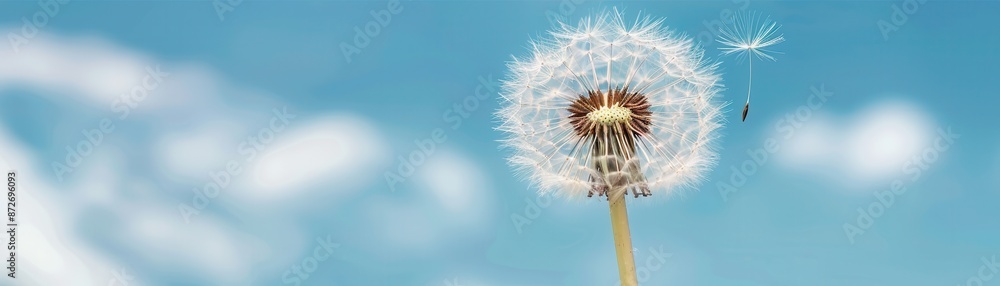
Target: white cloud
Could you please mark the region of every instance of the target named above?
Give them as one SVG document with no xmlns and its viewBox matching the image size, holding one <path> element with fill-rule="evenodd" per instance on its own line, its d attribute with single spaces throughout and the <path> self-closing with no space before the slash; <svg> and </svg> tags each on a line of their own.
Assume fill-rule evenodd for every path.
<svg viewBox="0 0 1000 286">
<path fill-rule="evenodd" d="M 244 285 L 250 282 L 253 266 L 264 259 L 264 241 L 250 235 L 245 234 L 222 222 L 208 216 L 186 223 L 178 217 L 174 207 L 145 205 L 137 207 L 123 207 L 119 214 L 125 221 L 121 232 L 110 235 L 148 267 L 169 269 L 173 272 L 180 272 L 192 277 L 208 277 L 215 285 Z"/>
<path fill-rule="evenodd" d="M 370 233 L 355 233 L 352 244 L 367 253 L 394 259 L 420 257 L 425 257 L 438 251 L 445 243 L 443 233 L 432 211 L 415 204 L 402 202 L 388 198 L 384 197 L 366 201 L 362 208 L 363 212 L 358 219 L 364 223 L 371 224 Z"/>
<path fill-rule="evenodd" d="M 471 159 L 456 152 L 445 149 L 436 152 L 429 157 L 424 165 L 419 168 L 417 175 L 418 180 L 435 197 L 446 212 L 448 217 L 455 222 L 472 225 L 479 225 L 489 219 L 492 209 L 490 208 L 494 190 L 486 173 Z"/>
<path fill-rule="evenodd" d="M 825 167 L 831 162 L 836 160 L 839 152 L 837 144 L 839 144 L 840 132 L 835 124 L 835 120 L 825 114 L 819 113 L 815 113 L 811 120 L 804 122 L 802 127 L 795 131 L 794 135 L 782 149 L 779 155 L 785 164 L 792 166 L 807 167 Z"/>
<path fill-rule="evenodd" d="M 121 154 L 120 150 L 112 148 L 98 148 L 87 159 L 87 164 L 82 166 L 75 171 L 74 179 L 67 181 L 73 185 L 67 188 L 72 191 L 72 195 L 76 197 L 75 202 L 71 201 L 76 207 L 82 207 L 94 205 L 111 206 L 116 202 L 122 178 L 130 175 L 122 171 L 126 156 Z"/>
<path fill-rule="evenodd" d="M 472 236 L 480 236 L 496 229 L 492 223 L 494 192 L 489 176 L 475 161 L 459 152 L 448 148 L 440 148 L 432 153 L 417 169 L 412 181 L 412 193 L 377 195 L 361 199 L 363 213 L 357 219 L 372 226 L 372 233 L 356 234 L 354 245 L 367 251 L 393 259 L 416 259 L 437 253 L 454 243 L 465 240 Z"/>
<path fill-rule="evenodd" d="M 51 92 L 82 95 L 89 101 L 103 106 L 110 103 L 113 98 L 127 91 L 140 82 L 149 63 L 148 59 L 134 52 L 120 48 L 96 38 L 83 37 L 79 38 L 59 38 L 40 33 L 16 53 L 10 45 L 0 45 L 0 58 L 4 59 L 4 64 L 0 66 L 0 87 L 15 85 L 22 85 Z"/>
<path fill-rule="evenodd" d="M 229 155 L 236 155 L 237 143 L 249 132 L 261 127 L 246 122 L 267 122 L 276 103 L 255 91 L 232 87 L 209 70 L 193 64 L 163 64 L 162 69 L 170 74 L 161 87 L 129 115 L 124 125 L 111 109 L 111 102 L 140 83 L 146 68 L 159 66 L 149 57 L 97 38 L 69 38 L 40 34 L 15 54 L 8 45 L 0 45 L 0 92 L 11 87 L 30 89 L 76 110 L 89 109 L 106 113 L 117 127 L 63 183 L 50 182 L 51 164 L 0 126 L 0 172 L 15 167 L 30 190 L 18 195 L 22 228 L 19 238 L 24 279 L 28 285 L 108 285 L 115 271 L 124 269 L 136 278 L 129 285 L 142 285 L 142 277 L 183 274 L 213 285 L 247 285 L 249 277 L 264 275 L 279 277 L 297 253 L 283 251 L 271 252 L 272 248 L 297 249 L 303 240 L 298 227 L 285 227 L 282 234 L 268 234 L 269 240 L 262 240 L 206 210 L 189 224 L 184 223 L 168 191 L 152 189 L 189 179 L 204 183 L 209 171 L 217 171 Z M 278 196 L 277 189 L 297 187 L 331 178 L 353 182 L 375 174 L 371 171 L 385 152 L 385 143 L 364 120 L 347 116 L 316 120 L 312 125 L 294 127 L 274 144 L 275 152 L 257 159 L 266 165 L 286 168 L 261 170 L 268 197 Z M 81 236 L 80 229 L 88 229 L 86 216 L 95 210 L 112 215 L 119 224 L 101 225 L 115 231 L 104 234 L 126 253 L 110 252 Z M 268 215 L 271 220 L 286 224 L 291 211 Z M 238 96 L 244 104 L 226 100 L 229 96 Z M 140 264 L 133 270 L 121 261 Z M 133 140 L 155 133 L 152 140 Z M 216 197 L 211 206 L 222 205 Z M 261 262 L 263 256 L 274 260 Z M 149 133 L 135 134 L 135 129 Z"/>
<path fill-rule="evenodd" d="M 163 171 L 191 179 L 205 179 L 209 173 L 221 169 L 227 161 L 236 156 L 237 144 L 234 139 L 239 137 L 236 132 L 243 127 L 238 123 L 229 121 L 218 120 L 214 121 L 208 121 L 191 129 L 178 130 L 161 135 L 154 154 L 164 166 Z"/>
<path fill-rule="evenodd" d="M 934 135 L 934 126 L 923 112 L 912 105 L 902 102 L 887 102 L 871 107 L 862 114 L 854 119 L 853 127 L 846 137 L 846 158 L 855 176 L 870 180 L 884 178 L 888 176 L 897 175 L 902 168 L 904 162 L 928 145 Z"/>
<path fill-rule="evenodd" d="M 276 140 L 265 149 L 259 159 L 255 159 L 247 165 L 250 175 L 245 176 L 247 192 L 243 195 L 254 200 L 267 201 L 278 198 L 299 197 L 316 185 L 335 186 L 339 192 L 354 190 L 378 179 L 378 173 L 385 165 L 388 159 L 388 146 L 379 131 L 365 119 L 354 115 L 340 114 L 312 120 L 308 122 L 293 122 L 289 130 L 285 130 L 276 136 Z"/>
<path fill-rule="evenodd" d="M 100 254 L 77 239 L 69 226 L 75 218 L 68 212 L 58 210 L 52 207 L 57 201 L 48 199 L 37 198 L 33 195 L 26 192 L 20 195 L 18 199 L 21 210 L 19 214 L 21 218 L 17 234 L 19 251 L 18 253 L 20 279 L 24 279 L 32 285 L 106 285 L 112 277 L 112 271 L 117 270 L 107 257 Z"/>
<path fill-rule="evenodd" d="M 919 108 L 910 103 L 902 101 L 885 101 L 870 106 L 858 114 L 845 118 L 822 113 L 816 113 L 795 130 L 793 137 L 784 142 L 777 156 L 782 165 L 791 169 L 824 176 L 843 187 L 854 189 L 862 189 L 874 184 L 881 184 L 887 179 L 900 174 L 904 163 L 930 143 L 934 135 L 934 125 L 927 115 Z"/>
<path fill-rule="evenodd" d="M 17 237 L 19 250 L 18 255 L 21 277 L 29 285 L 106 285 L 112 277 L 112 271 L 119 269 L 109 258 L 89 247 L 73 233 L 73 224 L 79 216 L 79 206 L 72 203 L 78 202 L 75 195 L 61 196 L 42 176 L 38 176 L 36 171 L 40 165 L 31 155 L 31 150 L 14 140 L 6 130 L 0 127 L 0 169 L 6 178 L 8 171 L 16 169 L 21 188 L 16 192 L 18 227 Z"/>
</svg>

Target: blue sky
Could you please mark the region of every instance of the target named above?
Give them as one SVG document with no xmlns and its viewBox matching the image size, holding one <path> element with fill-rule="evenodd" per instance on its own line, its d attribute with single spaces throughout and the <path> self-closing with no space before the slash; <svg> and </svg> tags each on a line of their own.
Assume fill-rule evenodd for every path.
<svg viewBox="0 0 1000 286">
<path fill-rule="evenodd" d="M 483 101 L 474 96 L 505 77 L 507 60 L 528 54 L 528 41 L 544 36 L 553 14 L 574 22 L 599 11 L 616 7 L 633 17 L 640 12 L 662 18 L 672 30 L 703 40 L 724 11 L 747 8 L 772 16 L 786 39 L 775 62 L 754 64 L 754 105 L 745 123 L 738 120 L 747 80 L 745 64 L 718 55 L 718 43 L 702 42 L 710 59 L 720 61 L 729 106 L 718 165 L 696 191 L 631 204 L 629 216 L 641 285 L 972 285 L 997 283 L 988 262 L 1000 253 L 1000 229 L 995 202 L 1000 201 L 1000 138 L 991 116 L 999 102 L 992 84 L 1000 73 L 1000 28 L 994 23 L 1000 4 L 994 1 L 923 2 L 888 34 L 879 29 L 905 1 L 634 1 L 403 1 L 374 38 L 348 59 L 341 50 L 389 4 L 376 1 L 243 1 L 220 15 L 211 1 L 73 1 L 44 8 L 35 1 L 6 1 L 0 5 L 0 30 L 7 41 L 0 48 L 0 166 L 18 171 L 22 179 L 19 279 L 0 279 L 1 285 L 104 285 L 125 279 L 134 285 L 296 285 L 485 285 L 614 285 L 618 279 L 606 202 L 573 202 L 540 196 L 507 167 L 493 113 L 499 105 L 495 92 Z M 400 174 L 400 160 L 422 149 L 431 151 L 408 177 Z M 46 11 L 48 21 L 27 37 L 21 20 Z M 69 151 L 88 142 L 94 147 L 78 160 L 66 160 Z M 122 101 L 121 94 L 137 90 L 148 95 L 131 105 Z M 385 175 L 391 172 L 406 179 L 389 187 Z M 11 34 L 23 36 L 26 42 L 11 44 Z M 59 172 L 52 164 L 63 164 L 73 172 Z"/>
</svg>

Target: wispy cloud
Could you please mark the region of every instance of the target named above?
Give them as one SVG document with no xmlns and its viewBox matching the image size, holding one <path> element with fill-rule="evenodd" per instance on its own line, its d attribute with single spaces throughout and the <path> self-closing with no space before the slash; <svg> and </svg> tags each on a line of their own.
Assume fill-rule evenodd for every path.
<svg viewBox="0 0 1000 286">
<path fill-rule="evenodd" d="M 810 173 L 829 180 L 834 183 L 852 190 L 863 189 L 876 185 L 883 184 L 885 180 L 900 173 L 904 163 L 933 140 L 936 128 L 929 115 L 920 108 L 906 101 L 885 101 L 874 104 L 855 114 L 848 116 L 840 116 L 829 113 L 816 113 L 813 119 L 804 123 L 787 143 L 787 152 L 780 152 L 777 156 L 781 165 L 790 169 Z"/>
<path fill-rule="evenodd" d="M 377 172 L 389 152 L 377 128 L 361 116 L 340 114 L 321 118 L 302 116 L 279 135 L 245 168 L 249 171 L 203 210 L 198 218 L 186 224 L 177 213 L 177 204 L 189 201 L 191 187 L 212 179 L 209 174 L 239 154 L 238 144 L 250 133 L 257 131 L 273 117 L 272 110 L 285 105 L 266 92 L 232 84 L 211 69 L 197 63 L 162 62 L 149 55 L 94 37 L 68 37 L 41 33 L 17 53 L 0 45 L 0 57 L 6 60 L 0 67 L 0 91 L 14 88 L 31 91 L 63 106 L 71 112 L 59 115 L 60 121 L 85 122 L 98 113 L 119 123 L 115 107 L 149 72 L 149 67 L 168 69 L 171 78 L 145 97 L 142 106 L 130 110 L 128 121 L 116 126 L 114 133 L 105 135 L 80 168 L 60 182 L 54 181 L 46 156 L 6 129 L 12 122 L 0 126 L 0 167 L 18 169 L 32 190 L 18 197 L 24 204 L 20 271 L 29 285 L 106 285 L 127 263 L 130 284 L 141 284 L 152 277 L 196 277 L 204 283 L 219 285 L 248 284 L 252 277 L 271 274 L 276 278 L 296 256 L 295 249 L 306 247 L 309 237 L 299 228 L 281 224 L 306 209 L 290 207 L 274 214 L 267 209 L 248 207 L 252 212 L 225 214 L 227 206 L 254 206 L 263 201 L 275 206 L 289 205 L 273 199 L 302 198 L 303 190 L 316 190 L 321 186 L 341 186 L 379 181 Z M 280 229 L 281 233 L 257 233 L 258 228 L 235 225 L 231 216 L 267 216 L 269 220 L 259 222 L 271 230 Z M 100 223 L 84 218 L 101 217 Z M 232 104 L 234 97 L 245 103 Z M 108 241 L 116 247 L 109 250 Z"/>
<path fill-rule="evenodd" d="M 492 214 L 493 196 L 494 189 L 487 173 L 482 170 L 479 165 L 466 156 L 451 150 L 444 149 L 434 156 L 430 157 L 424 168 L 418 172 L 418 179 L 443 208 L 450 220 L 468 227 L 483 226 Z"/>
<path fill-rule="evenodd" d="M 247 191 L 241 194 L 249 199 L 269 201 L 276 199 L 299 198 L 318 185 L 332 187 L 319 191 L 340 194 L 356 191 L 368 183 L 380 180 L 376 171 L 388 164 L 389 151 L 388 144 L 378 129 L 364 118 L 348 114 L 340 114 L 315 119 L 292 126 L 266 148 L 247 166 L 250 173 L 245 179 L 244 186 Z"/>
</svg>

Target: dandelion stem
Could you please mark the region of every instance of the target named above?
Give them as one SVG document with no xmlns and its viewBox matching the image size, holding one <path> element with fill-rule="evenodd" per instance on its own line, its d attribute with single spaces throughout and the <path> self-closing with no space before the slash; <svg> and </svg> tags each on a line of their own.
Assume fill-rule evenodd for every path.
<svg viewBox="0 0 1000 286">
<path fill-rule="evenodd" d="M 742 121 L 746 122 L 745 121 L 748 111 L 749 106 L 750 98 L 752 83 L 752 54 L 749 58 L 750 67 L 749 71 L 748 84 L 747 99 L 742 114 Z"/>
<path fill-rule="evenodd" d="M 747 99 L 746 103 L 749 104 L 751 91 L 752 83 L 752 56 L 748 56 L 749 64 L 749 69 L 748 86 Z"/>
<path fill-rule="evenodd" d="M 618 265 L 621 283 L 622 286 L 638 286 L 632 245 L 629 228 L 625 196 L 624 192 L 619 195 L 611 195 L 614 194 L 619 194 L 619 192 L 610 192 L 607 194 L 611 197 L 609 200 L 611 221 Z"/>
</svg>

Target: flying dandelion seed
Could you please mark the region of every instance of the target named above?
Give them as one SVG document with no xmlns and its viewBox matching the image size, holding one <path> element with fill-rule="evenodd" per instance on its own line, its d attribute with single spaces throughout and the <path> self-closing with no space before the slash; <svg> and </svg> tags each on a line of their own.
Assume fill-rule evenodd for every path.
<svg viewBox="0 0 1000 286">
<path fill-rule="evenodd" d="M 706 64 L 702 51 L 690 39 L 678 36 L 661 26 L 662 21 L 640 16 L 634 23 L 626 24 L 618 11 L 584 19 L 576 26 L 561 24 L 548 38 L 531 43 L 532 53 L 509 64 L 510 74 L 503 84 L 501 108 L 497 114 L 502 123 L 498 129 L 507 133 L 504 146 L 513 150 L 508 162 L 544 193 L 552 192 L 569 198 L 607 196 L 610 206 L 622 285 L 635 285 L 635 271 L 628 229 L 624 198 L 630 190 L 634 198 L 651 196 L 654 192 L 668 194 L 695 186 L 718 159 L 714 147 L 718 129 L 722 126 L 721 105 L 714 101 L 721 88 L 715 64 Z"/>
<path fill-rule="evenodd" d="M 721 48 L 723 55 L 736 55 L 738 62 L 747 59 L 749 63 L 749 73 L 747 97 L 746 103 L 742 113 L 742 121 L 745 121 L 749 107 L 752 82 L 752 62 L 755 57 L 761 60 L 776 60 L 771 54 L 779 53 L 766 48 L 784 41 L 783 36 L 776 31 L 781 27 L 768 18 L 753 12 L 735 15 L 732 24 L 721 28 L 718 42 L 725 46 Z"/>
</svg>

